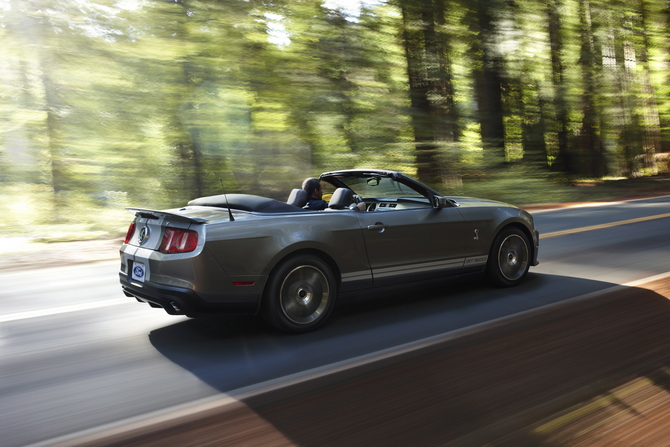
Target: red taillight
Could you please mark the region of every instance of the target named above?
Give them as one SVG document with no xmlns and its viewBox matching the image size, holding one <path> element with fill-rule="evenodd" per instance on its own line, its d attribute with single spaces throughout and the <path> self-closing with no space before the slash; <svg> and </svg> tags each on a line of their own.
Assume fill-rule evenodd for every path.
<svg viewBox="0 0 670 447">
<path fill-rule="evenodd" d="M 184 253 L 193 251 L 197 248 L 198 240 L 198 236 L 197 232 L 190 230 L 167 228 L 165 231 L 159 251 L 163 253 Z"/>
<path fill-rule="evenodd" d="M 130 240 L 134 234 L 136 226 L 134 220 L 130 225 L 126 234 L 124 241 L 125 244 L 129 243 Z"/>
</svg>

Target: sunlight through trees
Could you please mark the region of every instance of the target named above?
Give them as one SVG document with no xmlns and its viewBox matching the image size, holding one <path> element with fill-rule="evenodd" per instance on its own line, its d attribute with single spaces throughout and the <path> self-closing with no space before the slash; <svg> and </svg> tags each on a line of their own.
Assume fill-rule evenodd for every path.
<svg viewBox="0 0 670 447">
<path fill-rule="evenodd" d="M 664 0 L 609 1 L 599 0 L 390 0 L 386 1 L 256 0 L 0 0 L 0 37 L 3 55 L 0 88 L 0 194 L 10 213 L 0 227 L 11 233 L 23 226 L 67 225 L 71 232 L 96 233 L 125 218 L 123 207 L 133 205 L 156 208 L 179 206 L 193 197 L 220 193 L 220 178 L 228 191 L 267 195 L 281 200 L 306 177 L 331 169 L 366 167 L 397 169 L 451 194 L 467 192 L 469 186 L 499 181 L 497 198 L 510 200 L 503 186 L 522 177 L 540 182 L 550 191 L 557 182 L 578 178 L 637 177 L 667 171 L 670 134 L 670 93 L 667 88 L 670 59 L 670 13 Z"/>
</svg>

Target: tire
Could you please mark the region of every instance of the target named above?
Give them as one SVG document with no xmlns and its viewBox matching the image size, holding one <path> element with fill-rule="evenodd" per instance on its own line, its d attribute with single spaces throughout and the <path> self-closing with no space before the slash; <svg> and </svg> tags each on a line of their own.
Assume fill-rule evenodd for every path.
<svg viewBox="0 0 670 447">
<path fill-rule="evenodd" d="M 513 227 L 507 227 L 498 234 L 495 239 L 490 252 L 486 270 L 486 276 L 488 280 L 492 285 L 500 287 L 509 287 L 514 286 L 522 282 L 526 275 L 530 266 L 531 253 L 529 239 L 520 229 Z"/>
<path fill-rule="evenodd" d="M 317 256 L 311 255 L 299 255 L 287 259 L 280 264 L 272 274 L 264 294 L 261 310 L 263 318 L 271 325 L 286 332 L 295 333 L 302 333 L 314 330 L 321 326 L 327 319 L 331 312 L 337 295 L 337 287 L 335 278 L 329 266 Z"/>
</svg>

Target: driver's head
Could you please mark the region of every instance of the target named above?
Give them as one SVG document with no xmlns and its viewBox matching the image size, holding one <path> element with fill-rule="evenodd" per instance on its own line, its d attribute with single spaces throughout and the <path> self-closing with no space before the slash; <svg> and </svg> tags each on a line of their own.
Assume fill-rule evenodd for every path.
<svg viewBox="0 0 670 447">
<path fill-rule="evenodd" d="M 320 199 L 322 196 L 322 190 L 321 185 L 319 180 L 315 178 L 308 178 L 304 180 L 302 185 L 302 189 L 305 190 L 310 198 L 315 198 Z"/>
</svg>

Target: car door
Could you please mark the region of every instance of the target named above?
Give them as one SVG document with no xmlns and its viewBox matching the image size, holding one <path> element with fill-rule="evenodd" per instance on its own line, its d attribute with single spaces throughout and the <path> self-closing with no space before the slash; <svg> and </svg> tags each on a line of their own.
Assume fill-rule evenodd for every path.
<svg viewBox="0 0 670 447">
<path fill-rule="evenodd" d="M 465 234 L 465 221 L 456 207 L 436 209 L 427 204 L 423 207 L 415 207 L 411 209 L 401 209 L 402 205 L 389 203 L 370 211 L 357 213 L 363 231 L 369 262 L 372 270 L 374 286 L 377 287 L 431 279 L 458 274 L 463 267 L 466 247 Z"/>
</svg>

